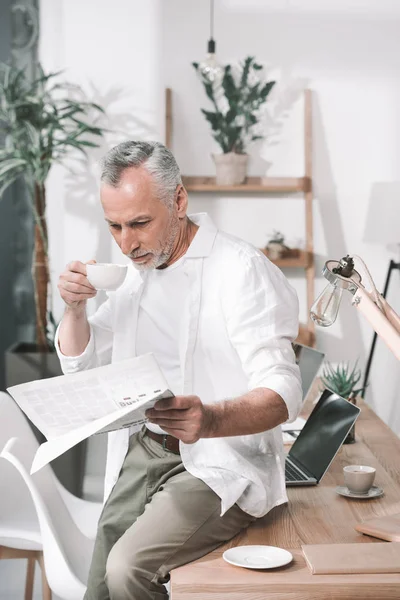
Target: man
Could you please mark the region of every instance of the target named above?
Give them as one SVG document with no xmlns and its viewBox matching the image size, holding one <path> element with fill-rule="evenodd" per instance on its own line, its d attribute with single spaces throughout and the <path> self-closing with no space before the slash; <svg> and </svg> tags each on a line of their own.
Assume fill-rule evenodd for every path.
<svg viewBox="0 0 400 600">
<path fill-rule="evenodd" d="M 120 430 L 109 435 L 104 508 L 100 521 L 85 599 L 92 600 L 160 600 L 168 597 L 164 586 L 172 569 L 204 555 L 286 500 L 282 438 L 278 425 L 297 416 L 302 398 L 300 379 L 291 343 L 298 333 L 297 298 L 281 272 L 250 244 L 218 231 L 206 214 L 187 216 L 187 196 L 174 156 L 160 143 L 125 142 L 112 149 L 105 157 L 102 170 L 101 201 L 110 232 L 132 265 L 122 286 L 108 298 L 92 318 L 87 319 L 85 305 L 97 293 L 86 278 L 86 266 L 81 262 L 71 263 L 59 279 L 59 289 L 66 306 L 56 341 L 64 373 L 87 369 L 153 351 L 175 397 L 159 401 L 147 414 L 149 422 L 139 431 Z"/>
</svg>

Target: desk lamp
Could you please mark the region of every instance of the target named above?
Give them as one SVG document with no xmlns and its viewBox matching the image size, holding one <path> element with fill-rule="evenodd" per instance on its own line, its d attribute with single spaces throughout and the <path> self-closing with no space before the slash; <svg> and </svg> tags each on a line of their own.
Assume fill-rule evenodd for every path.
<svg viewBox="0 0 400 600">
<path fill-rule="evenodd" d="M 354 254 L 363 266 L 371 286 L 371 291 L 367 291 L 363 285 L 361 275 L 355 270 L 353 257 L 347 255 L 339 261 L 329 260 L 325 263 L 323 274 L 329 283 L 311 307 L 310 314 L 312 320 L 318 325 L 325 327 L 331 326 L 336 319 L 340 305 L 343 290 L 347 290 L 353 295 L 352 303 L 364 316 L 376 332 L 383 340 L 396 357 L 400 361 L 400 318 L 382 295 L 377 291 L 372 278 L 363 260 Z"/>
</svg>

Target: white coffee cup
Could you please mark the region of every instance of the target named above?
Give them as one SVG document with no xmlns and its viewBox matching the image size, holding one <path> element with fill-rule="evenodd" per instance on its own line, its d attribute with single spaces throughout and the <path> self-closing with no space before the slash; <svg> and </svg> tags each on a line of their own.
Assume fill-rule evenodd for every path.
<svg viewBox="0 0 400 600">
<path fill-rule="evenodd" d="M 98 290 L 114 291 L 122 284 L 126 276 L 127 269 L 127 265 L 124 265 L 105 263 L 86 264 L 87 278 L 91 285 Z"/>
<path fill-rule="evenodd" d="M 370 466 L 358 465 L 348 465 L 343 468 L 344 480 L 346 486 L 351 493 L 360 494 L 367 494 L 373 484 L 375 477 L 376 469 Z"/>
</svg>

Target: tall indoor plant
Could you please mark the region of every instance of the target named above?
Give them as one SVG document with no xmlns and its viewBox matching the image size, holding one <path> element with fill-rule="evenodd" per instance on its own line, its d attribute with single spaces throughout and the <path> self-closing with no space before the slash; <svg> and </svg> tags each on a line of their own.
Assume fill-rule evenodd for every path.
<svg viewBox="0 0 400 600">
<path fill-rule="evenodd" d="M 4 148 L 0 149 L 0 198 L 5 190 L 20 177 L 24 179 L 29 193 L 35 230 L 32 264 L 36 318 L 36 343 L 39 350 L 45 353 L 49 348 L 49 341 L 47 337 L 48 315 L 48 289 L 49 283 L 48 228 L 46 218 L 46 182 L 51 166 L 56 163 L 62 163 L 72 148 L 84 152 L 89 148 L 98 146 L 94 139 L 103 135 L 104 129 L 88 122 L 89 115 L 103 113 L 102 108 L 95 103 L 83 101 L 79 87 L 59 80 L 58 73 L 45 73 L 38 64 L 37 75 L 31 82 L 22 69 L 0 63 L 0 133 L 5 140 Z"/>
<path fill-rule="evenodd" d="M 228 65 L 224 66 L 222 78 L 211 81 L 199 67 L 199 63 L 192 63 L 203 84 L 206 94 L 213 106 L 214 111 L 201 109 L 206 119 L 211 126 L 213 137 L 222 150 L 222 154 L 213 155 L 217 170 L 217 183 L 224 184 L 237 184 L 245 181 L 248 156 L 246 152 L 250 143 L 263 138 L 260 128 L 261 110 L 276 81 L 267 81 L 262 74 L 263 67 L 252 56 L 248 56 L 237 68 Z"/>
</svg>

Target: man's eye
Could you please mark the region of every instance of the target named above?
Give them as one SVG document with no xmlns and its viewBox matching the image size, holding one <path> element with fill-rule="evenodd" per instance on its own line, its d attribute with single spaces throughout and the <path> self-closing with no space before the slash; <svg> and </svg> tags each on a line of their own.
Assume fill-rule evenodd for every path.
<svg viewBox="0 0 400 600">
<path fill-rule="evenodd" d="M 115 230 L 120 230 L 121 228 L 121 226 L 117 224 L 109 224 L 109 227 Z"/>
<path fill-rule="evenodd" d="M 136 225 L 141 226 L 143 226 L 149 223 L 149 221 L 144 221 L 142 222 L 137 222 Z"/>
</svg>

